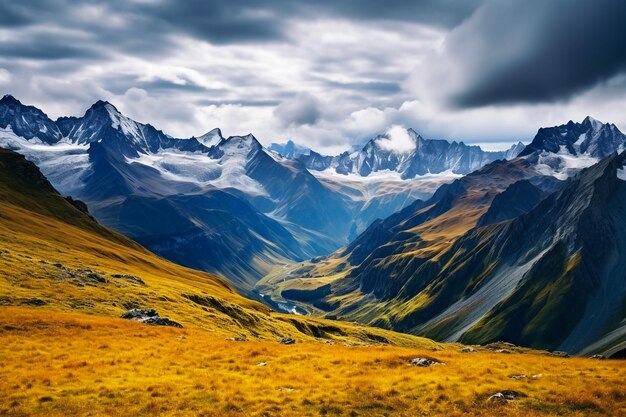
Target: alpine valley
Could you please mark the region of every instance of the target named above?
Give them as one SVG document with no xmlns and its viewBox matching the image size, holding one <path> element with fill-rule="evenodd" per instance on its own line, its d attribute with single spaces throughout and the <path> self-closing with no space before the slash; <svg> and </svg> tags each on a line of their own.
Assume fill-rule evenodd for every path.
<svg viewBox="0 0 626 417">
<path fill-rule="evenodd" d="M 542 129 L 517 158 L 492 162 L 453 182 L 440 187 L 431 198 L 417 201 L 385 219 L 374 222 L 348 245 L 329 255 L 275 271 L 259 282 L 258 288 L 276 300 L 285 299 L 316 315 L 351 320 L 448 341 L 483 344 L 503 340 L 522 345 L 580 353 L 599 352 L 614 354 L 626 348 L 626 318 L 623 307 L 626 300 L 626 283 L 623 274 L 625 228 L 624 176 L 626 137 L 616 127 L 587 117 L 582 123 L 569 122 L 565 125 Z"/>
<path fill-rule="evenodd" d="M 252 416 L 383 415 L 484 416 L 623 415 L 624 407 L 623 377 L 626 366 L 623 359 L 626 346 L 624 258 L 626 245 L 626 137 L 615 126 L 591 120 L 540 130 L 529 146 L 517 145 L 505 152 L 489 152 L 461 143 L 424 139 L 412 130 L 393 128 L 354 151 L 327 157 L 291 144 L 264 147 L 251 135 L 224 138 L 218 128 L 198 137 L 178 139 L 121 115 L 111 103 L 97 102 L 81 117 L 48 118 L 43 112 L 6 95 L 0 106 L 0 198 L 0 357 L 0 414 L 22 416 L 162 416 Z M 587 356 L 575 358 L 557 349 Z"/>
<path fill-rule="evenodd" d="M 327 158 L 311 152 L 311 159 L 301 160 L 293 145 L 286 151 L 273 145 L 265 149 L 253 135 L 224 137 L 218 128 L 201 136 L 184 139 L 173 138 L 152 126 L 139 123 L 124 116 L 110 103 L 98 101 L 81 117 L 63 117 L 53 122 L 38 108 L 24 105 L 14 97 L 6 95 L 0 101 L 0 146 L 20 152 L 36 163 L 59 192 L 83 200 L 99 222 L 128 236 L 161 256 L 188 267 L 221 274 L 239 289 L 249 295 L 256 282 L 278 264 L 285 264 L 327 254 L 348 243 L 376 219 L 386 217 L 410 204 L 417 198 L 427 198 L 441 185 L 496 159 L 517 154 L 522 150 L 516 145 L 508 153 L 484 152 L 478 147 L 442 141 L 426 141 L 409 130 L 414 150 L 398 153 L 385 149 L 386 136 L 377 136 L 355 154 Z M 283 150 L 284 157 L 268 149 Z M 316 158 L 329 162 L 320 165 Z"/>
</svg>

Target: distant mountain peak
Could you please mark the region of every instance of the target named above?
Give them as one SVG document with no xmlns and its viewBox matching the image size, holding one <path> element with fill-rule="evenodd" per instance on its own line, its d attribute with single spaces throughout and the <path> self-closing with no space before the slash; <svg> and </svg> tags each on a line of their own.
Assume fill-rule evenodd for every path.
<svg viewBox="0 0 626 417">
<path fill-rule="evenodd" d="M 308 155 L 299 157 L 308 168 L 315 171 L 324 171 L 330 169 L 339 174 L 354 174 L 366 177 L 373 172 L 384 171 L 398 172 L 404 179 L 414 178 L 418 176 L 452 172 L 456 174 L 467 174 L 497 159 L 511 159 L 517 156 L 524 146 L 520 144 L 515 145 L 506 151 L 488 152 L 475 145 L 467 145 L 462 142 L 450 142 L 445 140 L 425 139 L 412 128 L 407 129 L 400 126 L 393 126 L 384 133 L 376 136 L 359 149 L 343 153 L 337 156 L 325 156 L 312 152 Z"/>
<path fill-rule="evenodd" d="M 290 159 L 294 159 L 299 157 L 299 156 L 311 154 L 313 152 L 310 148 L 298 145 L 292 139 L 288 139 L 286 143 L 273 143 L 269 145 L 268 150 L 275 152 L 284 157 Z"/>
<path fill-rule="evenodd" d="M 519 156 L 526 156 L 537 153 L 581 155 L 582 154 L 595 158 L 604 158 L 615 152 L 621 152 L 626 146 L 626 136 L 613 124 L 604 123 L 588 115 L 582 122 L 577 123 L 570 120 L 567 124 L 539 129 L 533 140 L 522 152 Z"/>
<path fill-rule="evenodd" d="M 0 98 L 0 103 L 12 103 L 19 104 L 21 105 L 22 103 L 12 95 L 10 94 L 5 94 L 1 100 Z"/>
<path fill-rule="evenodd" d="M 196 138 L 198 142 L 205 146 L 210 147 L 214 146 L 220 143 L 224 139 L 222 133 L 221 129 L 215 128 L 208 132 Z"/>
<path fill-rule="evenodd" d="M 35 107 L 22 104 L 20 101 L 10 94 L 5 94 L 0 101 L 0 128 L 4 129 L 10 127 L 16 135 L 29 139 L 36 138 L 44 143 L 52 144 L 58 142 L 63 136 L 53 121 L 49 119 L 45 113 Z"/>
<path fill-rule="evenodd" d="M 582 123 L 580 124 L 586 124 L 599 125 L 603 125 L 604 123 L 588 115 L 584 118 Z"/>
</svg>

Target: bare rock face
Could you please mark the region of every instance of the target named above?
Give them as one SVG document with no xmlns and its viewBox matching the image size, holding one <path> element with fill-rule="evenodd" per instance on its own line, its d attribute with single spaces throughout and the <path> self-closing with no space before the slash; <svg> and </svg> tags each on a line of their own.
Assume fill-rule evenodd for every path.
<svg viewBox="0 0 626 417">
<path fill-rule="evenodd" d="M 121 318 L 133 320 L 138 321 L 142 323 L 150 325 L 169 326 L 173 327 L 182 328 L 182 325 L 167 318 L 160 317 L 157 312 L 153 309 L 131 309 L 121 315 Z"/>
</svg>

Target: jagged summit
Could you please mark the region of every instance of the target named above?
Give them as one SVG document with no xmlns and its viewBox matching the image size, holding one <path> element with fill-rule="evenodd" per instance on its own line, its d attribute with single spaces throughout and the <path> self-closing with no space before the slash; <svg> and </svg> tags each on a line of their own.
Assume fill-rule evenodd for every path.
<svg viewBox="0 0 626 417">
<path fill-rule="evenodd" d="M 25 138 L 31 140 L 35 139 L 47 144 L 53 144 L 58 142 L 63 136 L 54 122 L 42 111 L 35 107 L 22 104 L 20 101 L 10 94 L 6 94 L 0 101 L 0 128 L 5 129 L 10 129 L 17 135 Z"/>
<path fill-rule="evenodd" d="M 220 128 L 214 128 L 208 132 L 196 138 L 199 142 L 205 146 L 210 147 L 214 146 L 224 139 Z"/>
<path fill-rule="evenodd" d="M 12 95 L 10 94 L 5 94 L 0 101 L 0 103 L 12 103 L 21 104 L 21 102 Z"/>
<path fill-rule="evenodd" d="M 532 142 L 523 150 L 520 156 L 525 156 L 540 152 L 555 153 L 574 155 L 584 154 L 596 158 L 604 158 L 615 152 L 623 150 L 626 144 L 626 136 L 613 124 L 605 123 L 588 116 L 580 123 L 571 121 L 563 125 L 546 128 L 540 128 Z"/>
</svg>

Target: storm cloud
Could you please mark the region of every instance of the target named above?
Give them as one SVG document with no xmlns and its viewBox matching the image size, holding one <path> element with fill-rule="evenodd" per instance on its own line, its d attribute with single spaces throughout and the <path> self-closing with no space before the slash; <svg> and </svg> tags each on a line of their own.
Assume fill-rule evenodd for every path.
<svg viewBox="0 0 626 417">
<path fill-rule="evenodd" d="M 454 104 L 464 107 L 471 107 L 507 103 L 552 101 L 566 99 L 626 70 L 626 2 L 611 0 L 577 1 L 559 0 L 545 1 L 539 0 L 490 1 L 450 36 L 448 47 L 452 65 L 459 65 L 465 72 L 462 77 L 465 88 L 453 95 Z"/>
</svg>

